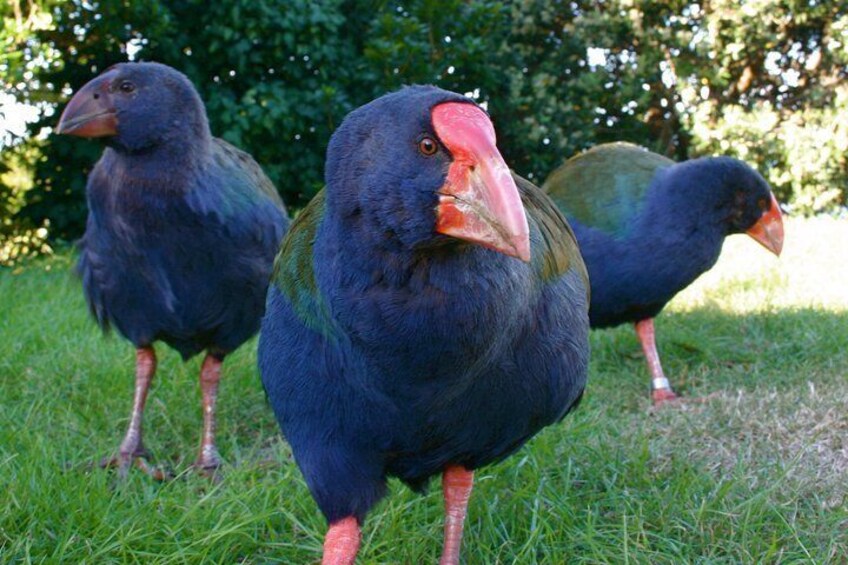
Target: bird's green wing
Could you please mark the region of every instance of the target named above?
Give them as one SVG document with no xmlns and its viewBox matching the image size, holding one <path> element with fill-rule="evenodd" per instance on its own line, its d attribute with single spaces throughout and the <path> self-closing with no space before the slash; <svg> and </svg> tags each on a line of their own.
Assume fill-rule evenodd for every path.
<svg viewBox="0 0 848 565">
<path fill-rule="evenodd" d="M 317 285 L 314 268 L 314 255 L 313 250 L 316 234 L 325 210 L 325 197 L 323 189 L 310 202 L 295 219 L 281 244 L 280 250 L 275 260 L 271 282 L 281 293 L 287 297 L 295 313 L 308 328 L 329 336 L 331 329 L 331 321 L 328 310 Z"/>
<path fill-rule="evenodd" d="M 559 211 L 553 201 L 532 183 L 513 173 L 513 177 L 520 194 L 530 224 L 534 225 L 536 230 L 531 229 L 532 264 L 543 283 L 557 279 L 572 269 L 577 270 L 589 289 L 588 275 L 573 232 L 567 221 Z M 534 234 L 537 230 L 539 235 Z"/>
<path fill-rule="evenodd" d="M 620 142 L 600 145 L 571 158 L 549 175 L 542 187 L 550 196 L 565 215 L 583 224 L 614 235 L 622 234 L 641 207 L 647 190 L 658 170 L 673 165 L 674 161 L 633 144 Z"/>
<path fill-rule="evenodd" d="M 247 188 L 251 190 L 242 190 L 240 195 L 234 195 L 234 197 L 240 196 L 244 198 L 254 199 L 259 198 L 268 200 L 281 210 L 286 209 L 276 188 L 255 160 L 247 153 L 239 149 L 222 139 L 213 138 L 213 159 L 224 169 L 230 171 L 237 171 L 243 178 L 243 182 L 239 183 L 242 188 Z"/>
</svg>

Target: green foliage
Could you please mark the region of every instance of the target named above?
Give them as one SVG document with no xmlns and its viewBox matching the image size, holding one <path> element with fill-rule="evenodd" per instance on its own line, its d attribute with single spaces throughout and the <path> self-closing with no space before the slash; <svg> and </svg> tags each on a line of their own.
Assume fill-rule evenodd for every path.
<svg viewBox="0 0 848 565">
<path fill-rule="evenodd" d="M 538 182 L 566 158 L 597 143 L 619 140 L 633 141 L 676 159 L 719 153 L 736 155 L 751 162 L 774 184 L 780 197 L 802 213 L 834 210 L 846 204 L 848 134 L 838 118 L 848 112 L 848 88 L 844 87 L 848 52 L 848 1 L 809 2 L 774 0 L 695 2 L 520 0 L 407 0 L 233 0 L 207 3 L 199 0 L 99 1 L 13 0 L 0 6 L 4 26 L 0 36 L 0 82 L 20 100 L 37 105 L 43 112 L 22 142 L 39 156 L 28 163 L 33 185 L 25 194 L 2 182 L 0 196 L 13 193 L 23 206 L 2 212 L 15 225 L 41 226 L 48 219 L 52 237 L 74 238 L 83 230 L 85 176 L 101 151 L 99 143 L 46 135 L 71 93 L 110 64 L 130 58 L 161 61 L 185 72 L 196 84 L 207 106 L 213 132 L 255 155 L 292 208 L 303 206 L 322 186 L 324 153 L 330 134 L 349 110 L 403 84 L 430 83 L 471 95 L 486 104 L 495 121 L 504 155 L 518 173 Z"/>
<path fill-rule="evenodd" d="M 18 145 L 8 150 L 0 164 L 0 217 L 0 266 L 12 266 L 22 259 L 51 253 L 52 249 L 47 242 L 49 221 L 45 220 L 41 226 L 35 226 L 26 221 L 20 221 L 16 216 L 25 202 L 28 192 L 33 188 L 27 165 L 33 159 L 39 157 L 36 149 Z"/>
<path fill-rule="evenodd" d="M 837 209 L 848 204 L 848 131 L 842 118 L 848 111 L 848 88 L 845 83 L 848 60 L 848 2 L 801 2 L 790 0 L 757 0 L 741 6 L 732 0 L 711 3 L 710 11 L 698 17 L 704 36 L 688 55 L 694 60 L 718 62 L 712 67 L 692 68 L 688 83 L 679 87 L 685 127 L 693 133 L 695 152 L 731 154 L 757 164 L 780 198 L 802 213 L 813 213 Z"/>
<path fill-rule="evenodd" d="M 290 205 L 303 205 L 323 185 L 323 156 L 329 136 L 353 104 L 345 87 L 356 63 L 351 33 L 347 29 L 341 1 L 275 0 L 221 2 L 161 0 L 170 15 L 169 32 L 150 41 L 138 56 L 167 63 L 185 72 L 194 81 L 206 103 L 213 132 L 253 154 Z"/>
</svg>

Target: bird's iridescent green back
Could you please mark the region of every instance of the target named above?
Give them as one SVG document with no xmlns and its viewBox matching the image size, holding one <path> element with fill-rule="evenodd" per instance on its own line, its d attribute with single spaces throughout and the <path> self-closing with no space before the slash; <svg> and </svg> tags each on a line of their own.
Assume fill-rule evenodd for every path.
<svg viewBox="0 0 848 565">
<path fill-rule="evenodd" d="M 280 250 L 275 260 L 271 283 L 288 298 L 295 312 L 308 328 L 328 336 L 331 332 L 331 323 L 328 311 L 317 286 L 313 262 L 314 258 L 313 249 L 316 234 L 325 209 L 325 195 L 323 189 L 310 202 L 295 219 L 282 242 Z"/>
<path fill-rule="evenodd" d="M 233 175 L 238 174 L 239 178 L 231 178 L 229 183 L 225 184 L 224 189 L 228 190 L 227 197 L 233 199 L 246 199 L 251 202 L 260 199 L 266 199 L 281 209 L 285 209 L 280 196 L 274 185 L 254 159 L 248 154 L 220 138 L 214 138 L 211 147 L 213 161 L 224 170 Z M 235 182 L 240 186 L 234 186 Z"/>
<path fill-rule="evenodd" d="M 645 194 L 658 170 L 676 164 L 672 160 L 630 143 L 618 142 L 599 145 L 571 158 L 549 175 L 542 187 L 565 214 L 583 224 L 614 235 L 621 235 L 627 228 L 631 219 L 637 214 L 644 200 Z"/>
<path fill-rule="evenodd" d="M 520 176 L 513 174 L 514 179 L 529 219 L 536 224 L 541 236 L 540 245 L 533 245 L 532 263 L 542 281 L 549 282 L 563 275 L 571 268 L 576 269 L 581 275 L 588 290 L 588 275 L 574 234 L 570 226 L 551 200 L 539 188 Z"/>
</svg>

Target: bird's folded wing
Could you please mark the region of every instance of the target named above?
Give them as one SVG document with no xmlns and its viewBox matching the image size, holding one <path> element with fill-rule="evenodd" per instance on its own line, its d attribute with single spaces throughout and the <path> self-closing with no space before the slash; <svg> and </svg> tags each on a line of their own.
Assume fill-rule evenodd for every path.
<svg viewBox="0 0 848 565">
<path fill-rule="evenodd" d="M 659 169 L 672 166 L 675 162 L 630 143 L 608 143 L 593 148 L 571 158 L 549 175 L 542 187 L 565 215 L 588 227 L 594 228 L 615 236 L 623 235 L 633 218 L 638 214 L 652 180 Z"/>
</svg>

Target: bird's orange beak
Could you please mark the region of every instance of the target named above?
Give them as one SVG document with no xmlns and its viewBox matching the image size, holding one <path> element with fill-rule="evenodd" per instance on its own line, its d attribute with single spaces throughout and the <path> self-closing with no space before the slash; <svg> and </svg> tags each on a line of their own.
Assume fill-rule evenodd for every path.
<svg viewBox="0 0 848 565">
<path fill-rule="evenodd" d="M 445 183 L 439 192 L 436 228 L 438 233 L 469 241 L 522 260 L 530 262 L 529 229 L 522 201 L 509 169 L 497 149 L 494 128 L 488 116 L 478 107 L 470 103 L 446 102 L 435 106 L 430 113 L 435 132 L 454 158 L 449 168 Z"/>
<path fill-rule="evenodd" d="M 111 80 L 111 74 L 107 72 L 84 85 L 73 97 L 68 104 L 62 114 L 57 129 L 57 133 L 92 138 L 116 135 L 118 122 L 109 87 Z"/>
<path fill-rule="evenodd" d="M 784 232 L 782 219 L 779 204 L 774 195 L 771 193 L 771 198 L 770 207 L 750 229 L 744 232 L 770 251 L 779 256 L 782 250 L 784 238 Z"/>
</svg>

